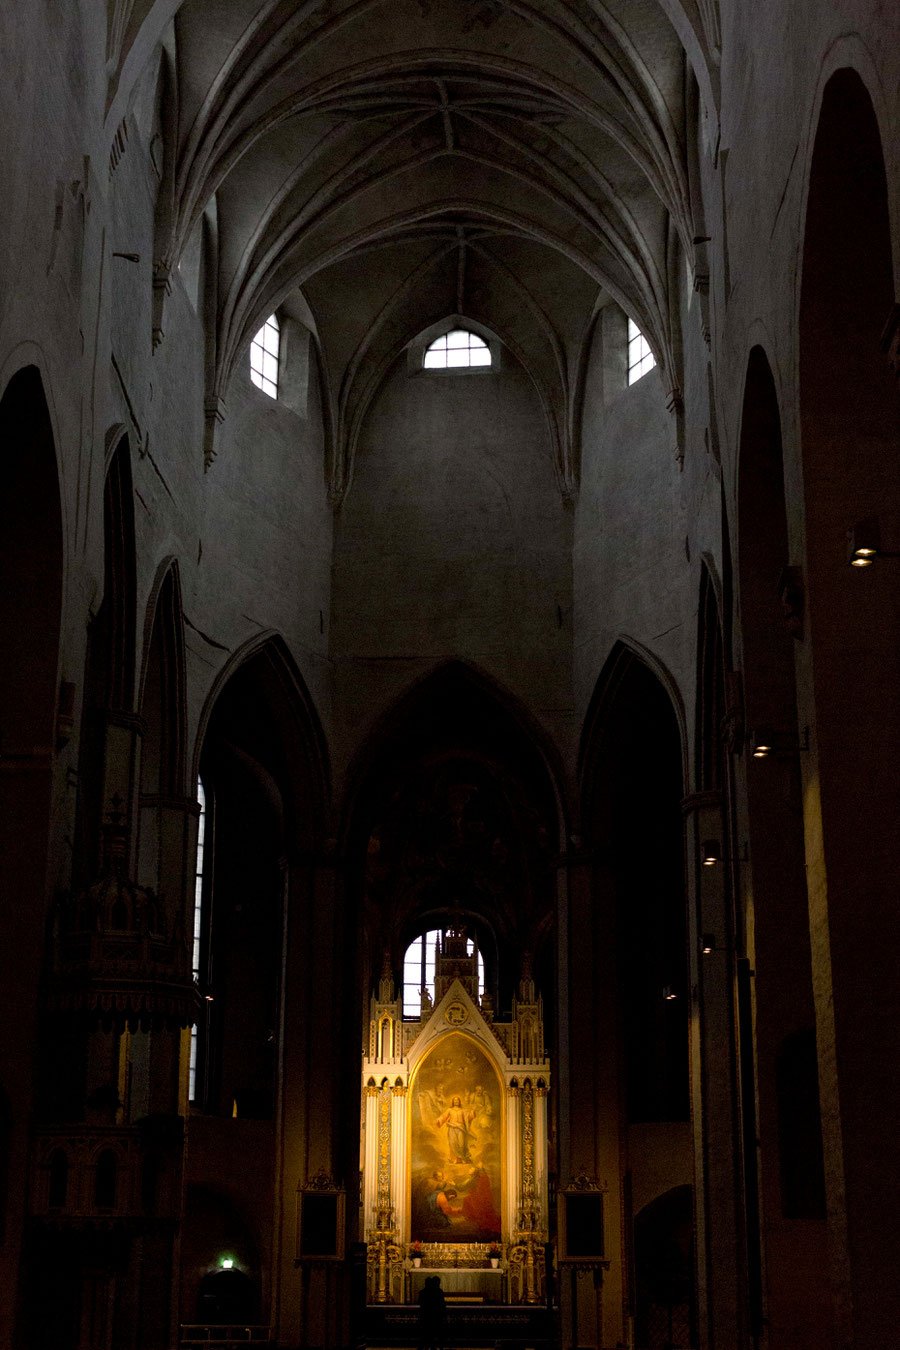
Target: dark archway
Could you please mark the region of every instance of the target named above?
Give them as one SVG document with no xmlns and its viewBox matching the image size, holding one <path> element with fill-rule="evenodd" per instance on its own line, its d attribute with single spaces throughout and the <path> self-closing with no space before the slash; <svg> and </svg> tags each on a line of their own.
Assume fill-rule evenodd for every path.
<svg viewBox="0 0 900 1350">
<path fill-rule="evenodd" d="M 585 722 L 580 755 L 584 865 L 572 877 L 569 905 L 568 999 L 579 1015 L 569 1018 L 568 1056 L 573 1068 L 569 1093 L 572 1157 L 588 1159 L 601 1175 L 624 1169 L 610 1190 L 610 1209 L 622 1208 L 625 1238 L 625 1306 L 635 1314 L 637 1293 L 631 1259 L 632 1195 L 660 1185 L 674 1186 L 693 1176 L 693 1153 L 689 1121 L 689 1017 L 691 998 L 688 962 L 683 833 L 684 759 L 683 723 L 671 682 L 631 647 L 619 641 L 603 669 Z"/>
<path fill-rule="evenodd" d="M 9 1098 L 10 1114 L 6 1242 L 0 1246 L 0 1286 L 11 1291 L 17 1287 L 16 1262 L 25 1203 L 27 1126 L 32 1114 L 38 987 L 46 932 L 48 839 L 55 757 L 57 749 L 58 667 L 64 560 L 62 516 L 55 445 L 50 415 L 39 370 L 28 365 L 11 378 L 0 400 L 0 752 L 4 764 L 0 780 L 0 893 L 5 950 L 10 954 L 0 986 L 0 1079 Z"/>
<path fill-rule="evenodd" d="M 693 1188 L 681 1185 L 668 1191 L 642 1208 L 634 1219 L 635 1285 L 635 1346 L 640 1350 L 675 1350 L 679 1347 L 689 1348 L 698 1344 L 695 1298 L 693 1212 Z"/>
<path fill-rule="evenodd" d="M 832 1311 L 838 1339 L 865 1345 L 891 1339 L 900 1320 L 900 1290 L 893 1272 L 893 1254 L 900 1245 L 900 1177 L 894 1164 L 900 1121 L 900 1045 L 894 1030 L 897 1019 L 896 953 L 900 944 L 900 909 L 896 902 L 896 879 L 900 871 L 900 780 L 895 769 L 900 735 L 900 594 L 895 566 L 885 562 L 859 571 L 846 567 L 846 529 L 866 517 L 881 517 L 885 549 L 900 549 L 900 498 L 897 469 L 900 404 L 894 379 L 880 349 L 880 336 L 895 304 L 890 216 L 881 139 L 871 100 L 857 72 L 843 68 L 825 86 L 812 157 L 803 247 L 798 337 L 808 625 L 812 657 L 803 662 L 798 698 L 811 730 L 811 752 L 805 766 L 806 862 L 814 961 L 813 976 L 835 1299 Z"/>
<path fill-rule="evenodd" d="M 133 495 L 129 439 L 122 435 L 113 453 L 105 479 L 103 507 L 103 601 L 89 628 L 79 761 L 78 809 L 74 869 L 76 880 L 92 880 L 101 862 L 101 824 L 115 794 L 123 798 L 126 809 L 133 789 L 136 727 L 133 712 L 135 694 L 136 584 Z"/>
<path fill-rule="evenodd" d="M 271 634 L 234 658 L 211 693 L 203 716 L 197 765 L 207 801 L 198 967 L 207 1016 L 198 1030 L 194 1097 L 189 1118 L 184 1261 L 219 1259 L 208 1243 L 218 1242 L 254 1282 L 256 1315 L 272 1318 L 271 1291 L 277 1281 L 272 1244 L 251 1242 L 249 1235 L 272 1233 L 272 1206 L 285 1204 L 279 1180 L 286 1165 L 295 1173 L 305 1165 L 297 1153 L 308 1136 L 324 1140 L 334 1114 L 328 1067 L 334 1059 L 330 1010 L 336 1000 L 326 941 L 314 935 L 335 916 L 320 881 L 328 797 L 328 766 L 324 738 L 309 693 L 283 641 Z M 185 1318 L 200 1310 L 189 1263 L 183 1266 Z M 218 1295 L 230 1282 L 216 1278 L 203 1288 L 223 1314 L 231 1296 Z M 317 1091 L 312 1086 L 310 1064 L 319 1065 Z M 209 1198 L 227 1183 L 229 1200 Z M 280 1253 L 293 1273 L 293 1248 Z M 287 1211 L 275 1229 L 294 1221 Z"/>
<path fill-rule="evenodd" d="M 683 741 L 679 718 L 668 691 L 646 663 L 621 643 L 607 662 L 588 715 L 582 743 L 581 764 L 585 837 L 596 855 L 595 906 L 617 952 L 618 1015 L 624 1050 L 624 1107 L 629 1123 L 687 1120 L 689 1112 L 687 1052 L 688 988 L 681 800 L 684 794 Z"/>
<path fill-rule="evenodd" d="M 303 685 L 280 641 L 271 640 L 242 661 L 217 691 L 205 727 L 198 771 L 206 794 L 206 838 L 200 968 L 200 984 L 209 996 L 207 1029 L 201 1037 L 197 1104 L 210 1114 L 272 1120 L 275 1107 L 275 1075 L 279 1036 L 284 926 L 291 864 L 309 857 L 321 839 L 326 771 L 320 732 Z"/>
<path fill-rule="evenodd" d="M 762 1206 L 765 1237 L 769 1330 L 773 1346 L 818 1346 L 827 1331 L 827 1263 L 820 1125 L 811 1125 L 809 1111 L 804 1118 L 810 1168 L 818 1170 L 818 1182 L 811 1178 L 807 1194 L 820 1197 L 803 1215 L 785 1208 L 784 1150 L 780 1142 L 785 1129 L 792 1133 L 777 1087 L 779 1046 L 788 1035 L 815 1038 L 799 755 L 793 754 L 760 760 L 748 757 L 746 785 L 751 863 L 742 876 L 743 926 L 750 936 L 750 955 L 756 982 L 755 1041 L 758 1124 Z M 738 561 L 746 720 L 749 726 L 770 726 L 799 739 L 794 653 L 803 637 L 803 594 L 800 571 L 792 559 L 788 537 L 780 416 L 774 379 L 763 349 L 755 346 L 749 357 L 741 421 L 738 487 Z"/>
</svg>

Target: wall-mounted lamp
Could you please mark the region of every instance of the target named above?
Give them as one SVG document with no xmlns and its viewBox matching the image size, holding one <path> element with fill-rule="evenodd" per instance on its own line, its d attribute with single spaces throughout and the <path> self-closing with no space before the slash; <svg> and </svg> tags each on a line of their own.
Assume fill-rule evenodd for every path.
<svg viewBox="0 0 900 1350">
<path fill-rule="evenodd" d="M 878 558 L 900 558 L 900 553 L 893 551 L 884 551 L 881 546 L 880 522 L 876 516 L 857 523 L 847 531 L 847 558 L 849 565 L 858 568 L 870 567 Z"/>
<path fill-rule="evenodd" d="M 677 995 L 672 986 L 667 985 L 663 987 L 662 996 L 665 1001 L 673 1001 L 677 999 Z"/>
<path fill-rule="evenodd" d="M 792 755 L 809 750 L 809 728 L 805 727 L 802 741 L 793 733 L 777 732 L 769 727 L 757 727 L 750 734 L 749 742 L 752 756 L 758 759 L 764 759 L 774 754 L 783 755 Z"/>
<path fill-rule="evenodd" d="M 877 516 L 871 516 L 866 520 L 859 521 L 847 531 L 847 560 L 851 567 L 870 567 L 879 558 L 900 558 L 900 553 L 881 547 L 881 525 Z"/>
<path fill-rule="evenodd" d="M 230 1257 L 221 1257 L 219 1264 L 221 1270 L 231 1270 L 234 1266 L 234 1260 Z"/>
<path fill-rule="evenodd" d="M 713 933 L 705 932 L 702 934 L 700 946 L 701 954 L 708 955 L 714 952 L 720 951 L 725 952 L 727 948 L 717 944 Z"/>
<path fill-rule="evenodd" d="M 702 847 L 702 865 L 706 867 L 712 867 L 731 859 L 723 853 L 719 841 L 710 839 L 703 842 Z M 747 847 L 745 843 L 743 853 L 737 856 L 733 861 L 748 862 Z"/>
</svg>

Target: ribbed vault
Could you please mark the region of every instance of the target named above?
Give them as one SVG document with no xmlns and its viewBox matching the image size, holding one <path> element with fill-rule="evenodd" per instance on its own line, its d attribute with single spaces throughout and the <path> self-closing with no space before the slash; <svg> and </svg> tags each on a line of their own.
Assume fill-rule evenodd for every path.
<svg viewBox="0 0 900 1350">
<path fill-rule="evenodd" d="M 525 365 L 544 402 L 562 491 L 572 491 L 578 476 L 577 414 L 585 347 L 598 306 L 610 295 L 635 317 L 656 353 L 669 399 L 677 406 L 681 382 L 671 281 L 678 250 L 689 258 L 695 233 L 684 134 L 687 46 L 700 91 L 709 97 L 716 40 L 713 6 L 658 0 L 272 0 L 182 0 L 163 39 L 159 86 L 161 158 L 155 246 L 155 281 L 160 309 L 174 268 L 206 219 L 207 412 L 219 419 L 226 410 L 230 376 L 261 319 L 299 287 L 311 309 L 325 398 L 332 489 L 338 496 L 348 487 L 359 426 L 384 374 L 413 336 L 448 313 L 467 315 L 493 329 Z"/>
</svg>

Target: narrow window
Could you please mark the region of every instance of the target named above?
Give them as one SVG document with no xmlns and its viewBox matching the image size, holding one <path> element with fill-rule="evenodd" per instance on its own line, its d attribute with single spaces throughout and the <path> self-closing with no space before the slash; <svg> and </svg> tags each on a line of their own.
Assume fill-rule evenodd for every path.
<svg viewBox="0 0 900 1350">
<path fill-rule="evenodd" d="M 201 972 L 201 945 L 205 835 L 206 821 L 206 796 L 202 780 L 197 778 L 197 795 L 200 808 L 195 876 L 195 896 L 193 926 L 192 967 L 194 979 L 199 981 Z M 193 1102 L 196 1098 L 196 1085 L 199 1033 L 198 1025 L 192 1025 L 191 1036 L 189 1071 L 189 1100 Z"/>
<path fill-rule="evenodd" d="M 489 367 L 491 363 L 490 349 L 485 341 L 472 332 L 461 329 L 455 329 L 438 338 L 425 350 L 423 365 L 425 369 L 442 369 L 476 367 Z"/>
<path fill-rule="evenodd" d="M 627 381 L 629 386 L 633 384 L 656 365 L 656 361 L 644 336 L 634 321 L 629 316 L 628 323 Z"/>
<path fill-rule="evenodd" d="M 403 1017 L 419 1019 L 421 1010 L 421 994 L 426 988 L 433 1000 L 435 989 L 435 948 L 442 935 L 441 930 L 433 930 L 414 939 L 407 949 L 404 959 L 403 988 Z M 483 955 L 478 951 L 478 986 L 479 998 L 484 994 L 485 982 Z M 467 943 L 467 951 L 470 956 L 475 946 L 470 938 Z"/>
<path fill-rule="evenodd" d="M 278 391 L 280 341 L 280 326 L 276 315 L 272 314 L 265 322 L 252 341 L 250 350 L 251 381 L 273 399 L 277 399 Z"/>
</svg>

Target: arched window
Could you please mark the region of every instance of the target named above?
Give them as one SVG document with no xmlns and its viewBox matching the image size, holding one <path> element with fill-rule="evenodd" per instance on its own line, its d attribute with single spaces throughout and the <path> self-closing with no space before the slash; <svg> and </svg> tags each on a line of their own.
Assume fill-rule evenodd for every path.
<svg viewBox="0 0 900 1350">
<path fill-rule="evenodd" d="M 454 329 L 439 337 L 428 346 L 425 352 L 423 363 L 425 369 L 443 369 L 477 367 L 489 367 L 491 363 L 491 352 L 486 342 L 474 333 L 464 329 Z"/>
<path fill-rule="evenodd" d="M 404 957 L 403 988 L 403 1017 L 418 1018 L 421 1010 L 421 991 L 427 989 L 433 1000 L 435 989 L 435 946 L 442 936 L 442 930 L 432 930 L 417 937 L 409 944 Z M 480 997 L 485 993 L 485 977 L 483 955 L 478 951 L 478 992 Z M 470 956 L 474 946 L 473 939 L 467 941 L 467 951 Z"/>
<path fill-rule="evenodd" d="M 656 365 L 656 360 L 645 337 L 634 321 L 629 316 L 628 323 L 627 375 L 627 382 L 629 386 L 633 384 Z"/>
<path fill-rule="evenodd" d="M 276 314 L 271 314 L 250 344 L 250 370 L 252 383 L 275 400 L 278 395 L 280 339 L 280 326 Z"/>
</svg>

